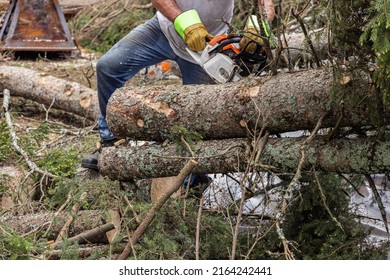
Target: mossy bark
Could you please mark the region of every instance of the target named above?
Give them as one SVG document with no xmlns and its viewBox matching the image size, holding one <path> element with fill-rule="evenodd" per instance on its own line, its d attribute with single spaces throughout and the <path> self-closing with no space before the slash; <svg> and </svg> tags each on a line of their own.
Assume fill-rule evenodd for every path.
<svg viewBox="0 0 390 280">
<path fill-rule="evenodd" d="M 194 169 L 193 173 L 205 174 L 210 173 L 222 173 L 243 171 L 250 163 L 252 170 L 265 171 L 269 170 L 277 172 L 295 172 L 301 157 L 301 149 L 305 138 L 270 138 L 258 163 L 248 162 L 251 146 L 246 139 L 233 139 L 202 141 L 196 144 L 193 148 L 198 164 Z M 374 173 L 385 173 L 390 171 L 390 142 L 380 142 L 373 139 L 337 139 L 329 141 L 322 138 L 317 138 L 304 147 L 305 155 L 305 163 L 302 171 L 309 170 L 313 167 L 326 172 L 357 173 L 365 174 Z M 135 178 L 148 178 L 174 176 L 178 174 L 183 166 L 191 155 L 187 153 L 178 154 L 176 145 L 163 146 L 155 144 L 137 147 L 115 147 L 103 149 L 99 159 L 99 167 L 101 175 L 118 180 L 125 181 Z"/>
</svg>

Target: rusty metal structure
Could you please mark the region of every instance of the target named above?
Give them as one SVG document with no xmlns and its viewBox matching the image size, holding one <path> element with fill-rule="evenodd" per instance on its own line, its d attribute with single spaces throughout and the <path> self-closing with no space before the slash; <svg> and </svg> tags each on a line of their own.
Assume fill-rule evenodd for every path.
<svg viewBox="0 0 390 280">
<path fill-rule="evenodd" d="M 0 50 L 47 52 L 68 52 L 78 50 L 73 41 L 60 5 L 57 0 L 11 0 L 8 9 L 4 15 L 0 31 Z"/>
</svg>

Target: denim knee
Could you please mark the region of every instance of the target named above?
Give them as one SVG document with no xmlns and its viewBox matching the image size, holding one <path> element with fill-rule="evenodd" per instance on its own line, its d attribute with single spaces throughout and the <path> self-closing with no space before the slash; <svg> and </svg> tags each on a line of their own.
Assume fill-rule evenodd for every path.
<svg viewBox="0 0 390 280">
<path fill-rule="evenodd" d="M 107 73 L 109 73 L 112 68 L 110 65 L 109 60 L 107 57 L 108 56 L 103 55 L 97 62 L 96 67 L 96 71 L 97 75 Z"/>
</svg>

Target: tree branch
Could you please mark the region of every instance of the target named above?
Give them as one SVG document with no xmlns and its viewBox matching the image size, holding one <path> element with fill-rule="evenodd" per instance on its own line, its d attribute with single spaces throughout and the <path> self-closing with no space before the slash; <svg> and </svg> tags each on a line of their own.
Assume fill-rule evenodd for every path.
<svg viewBox="0 0 390 280">
<path fill-rule="evenodd" d="M 24 159 L 27 164 L 32 171 L 37 172 L 41 174 L 45 177 L 46 176 L 50 178 L 57 178 L 57 176 L 47 171 L 45 171 L 39 168 L 35 163 L 30 160 L 28 155 L 27 154 L 19 145 L 17 136 L 13 128 L 12 120 L 8 111 L 9 108 L 10 92 L 8 89 L 4 89 L 3 93 L 4 97 L 3 104 L 3 108 L 8 128 L 9 128 L 13 146 L 18 153 L 23 156 Z"/>
</svg>

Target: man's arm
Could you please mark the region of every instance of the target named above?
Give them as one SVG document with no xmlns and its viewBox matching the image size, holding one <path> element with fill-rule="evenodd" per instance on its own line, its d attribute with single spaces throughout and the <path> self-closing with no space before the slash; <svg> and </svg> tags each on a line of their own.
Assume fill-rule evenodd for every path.
<svg viewBox="0 0 390 280">
<path fill-rule="evenodd" d="M 272 0 L 258 0 L 258 4 L 260 15 L 263 15 L 265 8 L 265 10 L 267 17 L 268 22 L 272 22 L 275 16 L 275 8 Z"/>
<path fill-rule="evenodd" d="M 173 22 L 177 16 L 183 12 L 178 6 L 175 0 L 152 0 L 152 3 L 155 8 L 159 11 L 168 19 Z"/>
<path fill-rule="evenodd" d="M 205 48 L 206 44 L 206 40 L 211 40 L 214 36 L 207 32 L 207 30 L 201 21 L 201 19 L 198 13 L 195 9 L 191 9 L 183 12 L 174 0 L 152 0 L 153 6 L 165 16 L 169 20 L 173 23 L 174 27 L 177 32 L 183 39 L 185 43 L 190 50 L 197 51 L 201 51 Z"/>
</svg>

